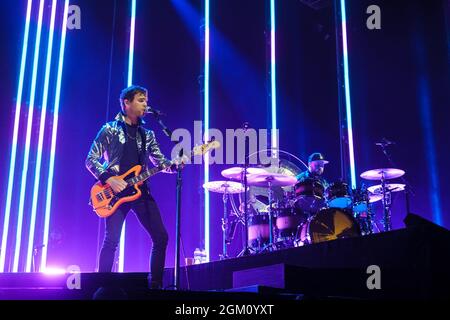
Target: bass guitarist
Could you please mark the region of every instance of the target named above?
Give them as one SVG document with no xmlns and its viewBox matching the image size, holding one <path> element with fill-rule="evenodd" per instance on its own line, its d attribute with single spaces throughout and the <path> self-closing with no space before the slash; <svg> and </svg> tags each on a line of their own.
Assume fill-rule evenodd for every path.
<svg viewBox="0 0 450 320">
<path fill-rule="evenodd" d="M 134 85 L 124 89 L 120 95 L 121 112 L 116 116 L 115 120 L 107 123 L 100 129 L 89 151 L 86 161 L 86 168 L 103 184 L 108 184 L 115 195 L 127 188 L 127 183 L 120 176 L 136 165 L 140 165 L 145 169 L 149 160 L 156 166 L 167 166 L 167 172 L 172 172 L 173 164 L 161 152 L 153 131 L 143 127 L 144 122 L 142 118 L 145 114 L 147 106 L 148 97 L 146 88 Z M 150 266 L 149 286 L 153 289 L 162 288 L 163 273 L 165 262 L 166 250 L 168 242 L 168 234 L 162 220 L 159 209 L 145 182 L 139 188 L 143 194 L 136 200 L 122 204 L 113 214 L 105 218 L 105 233 L 103 243 L 99 257 L 99 272 L 111 272 L 117 247 L 120 240 L 122 226 L 129 211 L 133 210 L 141 224 L 152 239 L 153 245 L 151 253 Z"/>
</svg>

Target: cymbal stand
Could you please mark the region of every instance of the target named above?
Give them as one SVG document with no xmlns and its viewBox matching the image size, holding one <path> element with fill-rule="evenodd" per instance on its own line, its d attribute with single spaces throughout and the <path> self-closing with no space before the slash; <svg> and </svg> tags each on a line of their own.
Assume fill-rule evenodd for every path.
<svg viewBox="0 0 450 320">
<path fill-rule="evenodd" d="M 273 235 L 273 230 L 272 209 L 273 193 L 272 186 L 272 179 L 274 178 L 269 178 L 267 179 L 268 185 L 268 198 L 269 203 L 268 208 L 269 230 L 269 243 L 260 251 L 263 252 L 267 250 L 270 251 L 274 250 Z"/>
<path fill-rule="evenodd" d="M 410 205 L 410 197 L 415 195 L 414 191 L 411 185 L 407 179 L 403 175 L 400 179 L 405 186 L 405 194 L 406 212 L 407 214 L 411 212 Z M 392 167 L 397 168 L 396 164 L 393 160 L 391 155 L 388 151 L 386 147 L 387 147 L 387 144 L 381 142 L 380 146 L 383 153 Z"/>
<path fill-rule="evenodd" d="M 383 198 L 382 198 L 384 214 L 383 220 L 384 232 L 389 231 L 392 229 L 391 220 L 391 193 L 386 187 L 386 183 L 384 175 L 384 172 L 382 172 L 382 176 L 381 181 Z"/>
<path fill-rule="evenodd" d="M 244 142 L 244 170 L 242 171 L 241 180 L 243 184 L 244 188 L 244 237 L 245 241 L 244 248 L 238 255 L 238 257 L 251 255 L 252 251 L 248 244 L 248 189 L 247 191 L 248 185 L 247 176 L 249 164 L 249 158 L 247 145 L 246 141 L 247 137 Z M 248 131 L 248 124 L 247 121 L 244 125 L 244 132 Z"/>
<path fill-rule="evenodd" d="M 223 252 L 221 256 L 220 257 L 221 261 L 228 258 L 227 249 L 227 240 L 226 242 L 227 237 L 228 223 L 227 210 L 227 206 L 228 198 L 229 196 L 227 192 L 227 188 L 225 188 L 225 192 L 223 194 L 223 201 L 224 209 L 222 221 L 223 242 Z"/>
<path fill-rule="evenodd" d="M 270 249 L 268 250 L 271 250 L 273 245 L 273 231 L 272 212 L 272 208 L 273 192 L 272 188 L 271 179 L 269 179 L 268 182 L 268 187 L 269 205 L 268 209 L 269 221 L 269 243 L 268 245 Z"/>
</svg>

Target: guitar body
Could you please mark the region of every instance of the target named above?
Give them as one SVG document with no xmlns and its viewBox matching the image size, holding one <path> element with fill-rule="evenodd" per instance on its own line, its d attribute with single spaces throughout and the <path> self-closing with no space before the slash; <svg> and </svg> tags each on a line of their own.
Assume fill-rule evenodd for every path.
<svg viewBox="0 0 450 320">
<path fill-rule="evenodd" d="M 108 184 L 102 184 L 99 180 L 91 189 L 91 204 L 94 210 L 99 217 L 105 218 L 113 214 L 121 204 L 133 201 L 139 198 L 142 193 L 138 186 L 143 184 L 142 183 L 138 183 L 125 189 L 121 193 L 114 194 Z M 121 176 L 117 176 L 125 180 L 139 175 L 142 169 L 141 165 L 136 165 Z"/>
<path fill-rule="evenodd" d="M 173 163 L 170 160 L 170 164 L 161 165 L 141 172 L 143 166 L 137 165 L 118 177 L 122 178 L 128 185 L 122 192 L 115 194 L 108 184 L 102 184 L 101 182 L 97 182 L 91 189 L 90 197 L 90 203 L 98 216 L 105 218 L 110 216 L 124 203 L 133 201 L 139 198 L 143 194 L 139 188 L 144 182 L 146 180 L 154 175 L 167 169 L 172 165 L 178 163 Z M 213 140 L 209 142 L 194 148 L 191 153 L 191 157 L 195 155 L 203 155 L 211 149 L 215 149 L 220 147 L 220 143 Z"/>
</svg>

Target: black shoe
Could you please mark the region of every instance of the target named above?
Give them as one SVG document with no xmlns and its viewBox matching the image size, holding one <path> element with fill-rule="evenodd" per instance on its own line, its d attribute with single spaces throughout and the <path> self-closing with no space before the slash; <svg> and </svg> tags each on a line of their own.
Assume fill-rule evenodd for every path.
<svg viewBox="0 0 450 320">
<path fill-rule="evenodd" d="M 149 281 L 149 288 L 153 290 L 161 290 L 162 288 L 162 282 L 158 281 Z"/>
</svg>

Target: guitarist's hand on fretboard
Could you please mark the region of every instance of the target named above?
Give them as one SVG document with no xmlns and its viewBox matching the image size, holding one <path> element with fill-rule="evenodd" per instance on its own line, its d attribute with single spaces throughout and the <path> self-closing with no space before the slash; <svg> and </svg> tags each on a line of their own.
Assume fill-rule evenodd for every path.
<svg viewBox="0 0 450 320">
<path fill-rule="evenodd" d="M 181 156 L 183 157 L 179 157 L 179 156 L 175 158 L 170 162 L 172 162 L 172 166 L 171 167 L 172 171 L 176 171 L 176 170 L 180 165 L 182 169 L 186 163 L 189 163 L 190 159 L 185 155 Z"/>
<path fill-rule="evenodd" d="M 122 191 L 127 187 L 127 183 L 121 178 L 116 176 L 112 176 L 106 180 L 106 182 L 116 194 Z"/>
</svg>

